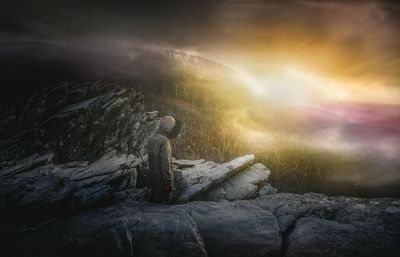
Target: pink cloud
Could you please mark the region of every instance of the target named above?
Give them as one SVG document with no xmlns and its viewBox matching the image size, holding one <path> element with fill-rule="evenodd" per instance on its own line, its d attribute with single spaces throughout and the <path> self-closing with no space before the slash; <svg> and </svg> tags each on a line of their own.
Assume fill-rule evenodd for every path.
<svg viewBox="0 0 400 257">
<path fill-rule="evenodd" d="M 337 145 L 346 145 L 350 146 L 357 151 L 363 153 L 370 153 L 377 157 L 399 161 L 400 153 L 400 105 L 368 104 L 370 103 L 347 103 L 337 103 L 314 107 L 308 107 L 303 109 L 305 120 L 311 129 L 311 134 L 318 140 L 326 140 L 330 138 L 336 141 Z"/>
</svg>

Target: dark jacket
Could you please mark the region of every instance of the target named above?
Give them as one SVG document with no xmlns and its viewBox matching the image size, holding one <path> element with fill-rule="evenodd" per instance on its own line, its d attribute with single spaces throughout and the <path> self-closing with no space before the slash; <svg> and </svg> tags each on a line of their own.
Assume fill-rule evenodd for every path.
<svg viewBox="0 0 400 257">
<path fill-rule="evenodd" d="M 171 202 L 174 191 L 174 179 L 172 169 L 172 151 L 168 135 L 175 125 L 175 120 L 171 117 L 167 116 L 162 119 L 159 125 L 159 129 L 154 135 L 149 138 L 148 147 L 148 157 L 150 172 L 151 202 L 166 203 Z"/>
</svg>

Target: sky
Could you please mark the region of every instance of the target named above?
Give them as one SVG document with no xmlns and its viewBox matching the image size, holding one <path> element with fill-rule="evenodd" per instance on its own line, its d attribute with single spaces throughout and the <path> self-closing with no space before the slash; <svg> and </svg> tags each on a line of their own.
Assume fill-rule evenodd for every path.
<svg viewBox="0 0 400 257">
<path fill-rule="evenodd" d="M 361 94 L 366 94 L 358 99 L 363 101 L 375 94 L 376 99 L 371 101 L 394 103 L 398 103 L 400 79 L 400 4 L 395 1 L 372 1 L 368 0 L 330 1 L 305 0 L 283 1 L 245 0 L 203 1 L 182 0 L 164 1 L 61 1 L 57 0 L 29 1 L 8 0 L 0 2 L 0 40 L 5 41 L 84 41 L 88 42 L 103 41 L 122 41 L 151 43 L 189 50 L 227 64 L 252 76 L 266 84 L 273 84 L 270 78 L 281 74 L 278 80 L 287 76 L 287 71 L 292 70 L 292 75 L 298 71 L 317 75 L 313 77 L 322 83 L 334 78 L 343 88 L 345 84 L 351 92 L 350 98 L 360 94 L 359 87 L 363 88 Z M 367 93 L 368 90 L 376 93 Z"/>
</svg>

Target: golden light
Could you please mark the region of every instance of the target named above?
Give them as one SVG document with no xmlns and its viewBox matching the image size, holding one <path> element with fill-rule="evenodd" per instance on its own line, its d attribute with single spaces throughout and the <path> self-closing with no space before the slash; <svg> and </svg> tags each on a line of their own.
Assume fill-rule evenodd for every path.
<svg viewBox="0 0 400 257">
<path fill-rule="evenodd" d="M 398 104 L 400 99 L 400 92 L 398 89 L 384 86 L 378 81 L 364 80 L 363 79 L 336 78 L 325 76 L 317 72 L 293 65 L 283 65 L 276 69 L 272 72 L 267 70 L 262 74 L 253 75 L 250 71 L 252 69 L 246 69 L 241 66 L 233 65 L 229 65 L 235 72 L 235 77 L 241 84 L 249 89 L 257 99 L 266 100 L 272 103 L 276 103 L 286 105 L 312 105 L 324 102 L 353 101 L 364 102 L 387 103 Z"/>
</svg>

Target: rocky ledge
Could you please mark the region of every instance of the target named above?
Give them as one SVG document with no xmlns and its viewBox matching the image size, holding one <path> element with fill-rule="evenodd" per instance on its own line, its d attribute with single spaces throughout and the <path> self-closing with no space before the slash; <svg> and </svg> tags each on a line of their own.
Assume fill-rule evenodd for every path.
<svg viewBox="0 0 400 257">
<path fill-rule="evenodd" d="M 162 205 L 147 202 L 148 192 L 147 187 L 146 147 L 147 138 L 154 133 L 158 123 L 157 112 L 145 112 L 143 105 L 143 96 L 131 88 L 101 82 L 91 83 L 67 83 L 47 88 L 38 92 L 21 105 L 4 107 L 0 113 L 0 256 L 248 256 L 397 256 L 400 251 L 400 199 L 365 199 L 345 197 L 330 197 L 318 194 L 295 194 L 279 193 L 267 183 L 270 172 L 263 164 L 254 163 L 254 155 L 245 155 L 226 163 L 218 163 L 202 160 L 174 160 L 177 193 L 176 198 L 190 201 L 184 204 Z"/>
<path fill-rule="evenodd" d="M 363 199 L 340 197 L 329 197 L 317 194 L 307 194 L 303 195 L 280 193 L 272 195 L 263 196 L 253 200 L 210 202 L 198 201 L 180 205 L 164 205 L 133 201 L 125 201 L 110 207 L 90 210 L 66 219 L 50 220 L 36 226 L 8 225 L 1 228 L 1 241 L 3 245 L 0 250 L 2 256 L 224 256 L 393 256 L 397 256 L 400 251 L 400 201 L 392 199 Z"/>
</svg>

